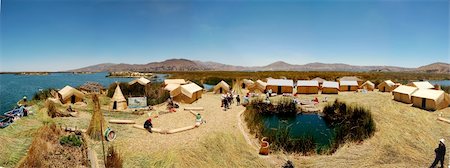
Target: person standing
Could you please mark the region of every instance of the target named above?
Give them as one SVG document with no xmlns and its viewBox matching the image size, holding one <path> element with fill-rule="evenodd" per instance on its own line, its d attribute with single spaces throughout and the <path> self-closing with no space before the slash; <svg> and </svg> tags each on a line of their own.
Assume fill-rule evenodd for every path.
<svg viewBox="0 0 450 168">
<path fill-rule="evenodd" d="M 236 98 L 237 106 L 241 105 L 240 104 L 240 95 L 237 95 Z"/>
<path fill-rule="evenodd" d="M 430 167 L 431 168 L 435 168 L 438 163 L 439 161 L 441 166 L 441 168 L 444 168 L 444 163 L 446 151 L 446 148 L 444 142 L 445 140 L 444 139 L 440 139 L 439 145 L 438 146 L 435 150 L 435 152 L 436 156 L 434 161 Z"/>
</svg>

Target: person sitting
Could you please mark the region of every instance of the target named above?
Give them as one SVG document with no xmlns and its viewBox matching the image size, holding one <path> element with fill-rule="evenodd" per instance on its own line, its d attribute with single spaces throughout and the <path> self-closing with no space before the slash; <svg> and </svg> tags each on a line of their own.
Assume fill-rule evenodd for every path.
<svg viewBox="0 0 450 168">
<path fill-rule="evenodd" d="M 316 96 L 313 100 L 313 101 L 315 104 L 319 103 L 319 101 L 317 97 Z"/>
<path fill-rule="evenodd" d="M 70 104 L 69 107 L 67 109 L 68 112 L 76 112 L 71 108 Z"/>
<path fill-rule="evenodd" d="M 199 114 L 201 113 L 197 113 L 196 118 L 196 125 L 199 125 L 203 123 L 203 119 L 201 115 Z"/>
<path fill-rule="evenodd" d="M 151 118 L 149 118 L 145 121 L 144 126 L 144 128 L 151 133 L 152 133 L 152 127 L 153 127 Z"/>
</svg>

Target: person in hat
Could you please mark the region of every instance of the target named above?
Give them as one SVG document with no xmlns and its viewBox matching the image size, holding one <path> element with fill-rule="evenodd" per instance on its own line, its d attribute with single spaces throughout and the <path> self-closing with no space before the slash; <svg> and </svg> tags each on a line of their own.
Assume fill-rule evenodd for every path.
<svg viewBox="0 0 450 168">
<path fill-rule="evenodd" d="M 145 121 L 144 126 L 144 128 L 151 133 L 152 133 L 152 128 L 153 126 L 151 118 L 149 118 Z"/>
<path fill-rule="evenodd" d="M 435 150 L 435 152 L 436 156 L 434 161 L 430 167 L 431 168 L 435 168 L 438 163 L 439 161 L 441 166 L 441 168 L 444 168 L 444 161 L 446 152 L 446 148 L 444 142 L 445 140 L 444 139 L 440 139 L 439 145 Z"/>
</svg>

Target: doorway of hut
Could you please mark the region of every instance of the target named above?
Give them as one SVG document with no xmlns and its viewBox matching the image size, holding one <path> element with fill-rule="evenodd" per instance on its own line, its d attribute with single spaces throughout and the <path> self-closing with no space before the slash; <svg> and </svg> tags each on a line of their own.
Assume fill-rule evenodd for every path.
<svg viewBox="0 0 450 168">
<path fill-rule="evenodd" d="M 422 98 L 422 108 L 425 109 L 426 109 L 426 99 L 424 98 Z"/>
<path fill-rule="evenodd" d="M 76 97 L 73 95 L 71 97 L 71 103 L 74 104 L 75 102 Z"/>
<path fill-rule="evenodd" d="M 280 86 L 278 86 L 277 90 L 277 94 L 281 94 L 282 92 L 282 87 Z"/>
<path fill-rule="evenodd" d="M 114 101 L 113 104 L 113 108 L 111 109 L 116 110 L 117 108 L 117 101 Z"/>
<path fill-rule="evenodd" d="M 219 88 L 219 92 L 222 93 L 223 93 L 223 89 L 221 88 Z"/>
</svg>

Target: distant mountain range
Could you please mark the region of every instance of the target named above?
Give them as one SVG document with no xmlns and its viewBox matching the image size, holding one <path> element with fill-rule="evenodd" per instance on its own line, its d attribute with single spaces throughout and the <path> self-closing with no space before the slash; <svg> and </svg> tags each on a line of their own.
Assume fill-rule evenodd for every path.
<svg viewBox="0 0 450 168">
<path fill-rule="evenodd" d="M 282 61 L 278 61 L 265 66 L 252 66 L 252 67 L 228 65 L 215 62 L 206 62 L 183 59 L 170 59 L 160 62 L 153 62 L 145 64 L 123 64 L 125 63 L 117 64 L 109 63 L 94 65 L 78 69 L 70 70 L 68 72 L 106 72 L 129 71 L 149 72 L 162 71 L 366 71 L 389 72 L 404 72 L 408 71 L 413 72 L 446 73 L 450 73 L 450 64 L 439 62 L 415 68 L 408 68 L 392 66 L 359 66 L 337 63 L 332 64 L 320 63 L 312 63 L 301 65 L 290 64 Z"/>
</svg>

